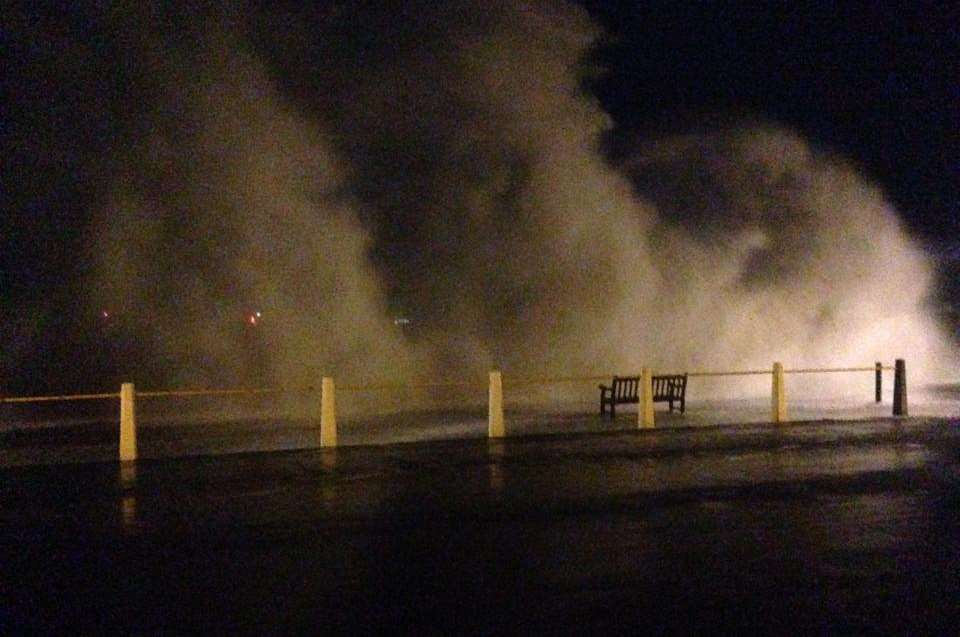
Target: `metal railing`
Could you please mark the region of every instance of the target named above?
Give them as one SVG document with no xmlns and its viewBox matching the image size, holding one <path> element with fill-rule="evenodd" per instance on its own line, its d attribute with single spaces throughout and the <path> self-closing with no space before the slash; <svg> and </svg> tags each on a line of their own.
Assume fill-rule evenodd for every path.
<svg viewBox="0 0 960 637">
<path fill-rule="evenodd" d="M 516 388 L 566 383 L 597 382 L 613 378 L 614 373 L 543 377 L 505 377 L 498 371 L 493 371 L 486 383 L 479 379 L 436 383 L 432 382 L 411 383 L 389 382 L 345 384 L 335 388 L 333 378 L 324 376 L 320 387 L 311 386 L 291 388 L 271 387 L 267 388 L 189 389 L 136 391 L 132 383 L 124 383 L 119 392 L 11 397 L 0 397 L 0 405 L 120 399 L 120 461 L 136 461 L 136 399 L 181 398 L 211 396 L 252 396 L 321 393 L 320 443 L 322 447 L 337 447 L 337 432 L 335 394 L 337 390 L 344 392 L 370 392 L 457 389 L 488 389 L 488 434 L 491 439 L 506 436 L 503 418 L 503 387 Z M 875 402 L 881 403 L 882 371 L 895 371 L 893 416 L 907 416 L 905 362 L 898 358 L 894 366 L 886 366 L 877 361 L 874 366 L 799 368 L 784 368 L 777 362 L 769 369 L 692 371 L 685 374 L 689 378 L 726 377 L 769 375 L 773 377 L 771 421 L 776 423 L 786 421 L 786 403 L 783 376 L 788 374 L 851 373 L 875 372 Z M 651 385 L 652 369 L 644 368 L 636 376 L 641 377 L 638 416 L 638 427 L 654 427 Z"/>
</svg>

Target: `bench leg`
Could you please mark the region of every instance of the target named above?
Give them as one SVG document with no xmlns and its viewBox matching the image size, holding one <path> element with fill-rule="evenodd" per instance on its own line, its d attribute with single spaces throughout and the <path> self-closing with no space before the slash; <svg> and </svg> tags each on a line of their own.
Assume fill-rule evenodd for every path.
<svg viewBox="0 0 960 637">
<path fill-rule="evenodd" d="M 615 407 L 616 403 L 615 402 L 611 402 L 610 407 L 610 414 L 611 420 L 615 420 Z"/>
<path fill-rule="evenodd" d="M 675 400 L 671 399 L 669 401 L 669 412 L 672 413 L 674 409 L 674 401 Z"/>
</svg>

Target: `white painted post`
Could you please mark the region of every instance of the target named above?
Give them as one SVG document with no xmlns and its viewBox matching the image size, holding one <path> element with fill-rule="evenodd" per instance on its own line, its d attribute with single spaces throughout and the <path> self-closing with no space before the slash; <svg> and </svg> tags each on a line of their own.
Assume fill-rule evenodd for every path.
<svg viewBox="0 0 960 637">
<path fill-rule="evenodd" d="M 337 447 L 337 428 L 335 402 L 335 390 L 333 377 L 323 377 L 321 391 L 321 428 L 320 443 L 321 447 Z"/>
<path fill-rule="evenodd" d="M 776 361 L 773 366 L 771 417 L 773 423 L 781 423 L 787 421 L 787 415 L 785 395 L 784 373 L 782 364 Z"/>
<path fill-rule="evenodd" d="M 491 371 L 489 374 L 489 394 L 488 401 L 489 405 L 488 422 L 488 438 L 502 438 L 506 436 L 505 431 L 503 405 L 502 376 L 500 371 Z"/>
<path fill-rule="evenodd" d="M 651 428 L 655 427 L 655 423 L 652 380 L 652 373 L 651 369 L 647 367 L 643 367 L 641 371 L 641 381 L 638 411 L 638 428 Z"/>
<path fill-rule="evenodd" d="M 137 439 L 135 405 L 135 388 L 133 383 L 123 383 L 120 392 L 120 427 L 119 454 L 121 462 L 135 461 L 137 457 Z"/>
</svg>

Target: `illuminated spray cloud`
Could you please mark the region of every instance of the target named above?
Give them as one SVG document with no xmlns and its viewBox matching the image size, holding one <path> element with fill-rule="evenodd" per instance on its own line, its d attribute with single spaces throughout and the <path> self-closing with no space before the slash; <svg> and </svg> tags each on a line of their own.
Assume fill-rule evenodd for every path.
<svg viewBox="0 0 960 637">
<path fill-rule="evenodd" d="M 641 193 L 657 206 L 659 222 L 654 233 L 676 247 L 659 253 L 661 270 L 680 264 L 680 279 L 696 286 L 664 305 L 666 313 L 680 314 L 684 308 L 694 316 L 708 318 L 712 328 L 678 342 L 673 356 L 710 366 L 733 360 L 764 366 L 771 357 L 801 366 L 866 362 L 902 356 L 910 358 L 918 377 L 948 374 L 954 357 L 929 309 L 933 272 L 925 254 L 906 236 L 895 211 L 878 188 L 868 183 L 849 162 L 815 149 L 792 132 L 770 125 L 747 123 L 708 133 L 639 143 L 624 167 Z"/>
<path fill-rule="evenodd" d="M 398 332 L 391 331 L 379 317 L 386 312 L 371 265 L 366 258 L 367 236 L 339 188 L 343 173 L 314 124 L 300 117 L 277 92 L 260 62 L 227 35 L 204 34 L 201 51 L 187 51 L 203 61 L 199 69 L 191 68 L 187 54 L 180 58 L 146 54 L 145 62 L 161 73 L 150 81 L 164 97 L 147 118 L 149 132 L 124 160 L 122 172 L 102 219 L 97 254 L 102 273 L 97 296 L 118 303 L 143 336 L 153 339 L 167 379 L 178 383 L 285 382 L 301 386 L 318 382 L 319 374 L 335 372 L 360 378 L 383 373 L 387 365 L 399 370 L 405 362 Z M 251 302 L 268 310 L 261 318 L 249 312 Z M 258 328 L 256 333 L 235 328 L 240 321 Z"/>
<path fill-rule="evenodd" d="M 116 188 L 103 217 L 103 295 L 182 320 L 145 323 L 180 378 L 253 365 L 229 336 L 202 319 L 211 307 L 268 307 L 256 358 L 274 380 L 304 379 L 319 368 L 346 378 L 410 379 L 420 375 L 470 376 L 497 366 L 514 373 L 635 370 L 642 362 L 669 369 L 766 367 L 775 358 L 794 365 L 847 364 L 909 356 L 915 373 L 949 362 L 951 356 L 925 307 L 932 272 L 922 252 L 908 239 L 883 195 L 843 159 L 817 150 L 793 133 L 770 124 L 747 122 L 723 130 L 637 142 L 626 160 L 614 167 L 598 151 L 599 139 L 613 124 L 582 86 L 583 58 L 600 33 L 581 9 L 567 3 L 463 2 L 345 3 L 285 38 L 282 48 L 264 45 L 264 33 L 225 26 L 223 35 L 196 34 L 201 44 L 176 42 L 156 88 L 162 97 Z M 405 334 L 393 322 L 397 314 L 414 319 Z"/>
</svg>

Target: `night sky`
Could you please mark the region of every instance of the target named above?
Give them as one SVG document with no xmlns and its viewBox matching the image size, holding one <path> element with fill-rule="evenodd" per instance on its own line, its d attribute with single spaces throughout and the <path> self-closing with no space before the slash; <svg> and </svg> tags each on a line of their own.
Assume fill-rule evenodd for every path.
<svg viewBox="0 0 960 637">
<path fill-rule="evenodd" d="M 957 79 L 960 75 L 960 4 L 916 2 L 808 3 L 703 3 L 582 0 L 592 19 L 606 30 L 584 60 L 596 70 L 584 82 L 613 120 L 602 147 L 614 165 L 635 140 L 722 127 L 728 122 L 754 119 L 781 124 L 799 132 L 816 147 L 849 158 L 886 192 L 912 233 L 937 260 L 940 305 L 960 306 L 960 102 Z M 125 35 L 114 31 L 116 10 L 102 11 L 99 3 L 7 2 L 2 10 L 2 163 L 0 167 L 0 311 L 4 351 L 23 346 L 13 342 L 11 322 L 71 334 L 70 341 L 98 325 L 84 302 L 91 265 L 82 257 L 90 241 L 91 211 L 108 196 L 103 176 L 124 149 L 142 142 L 140 112 L 150 112 L 150 70 L 131 63 Z M 280 60 L 288 47 L 286 27 L 299 32 L 338 10 L 338 4 L 281 2 L 244 5 L 228 14 L 253 15 L 250 42 L 267 61 L 277 84 L 294 100 L 304 101 L 305 91 L 299 80 L 316 60 L 301 57 L 289 62 L 294 71 L 287 76 Z M 402 2 L 366 3 L 396 8 L 396 22 L 371 26 L 371 33 L 403 33 L 407 19 Z M 51 361 L 72 357 L 68 344 L 44 344 Z M 154 14 L 153 19 L 175 25 L 184 18 L 179 9 Z M 382 7 L 370 12 L 383 20 Z M 155 27 L 145 18 L 144 32 Z"/>
</svg>

